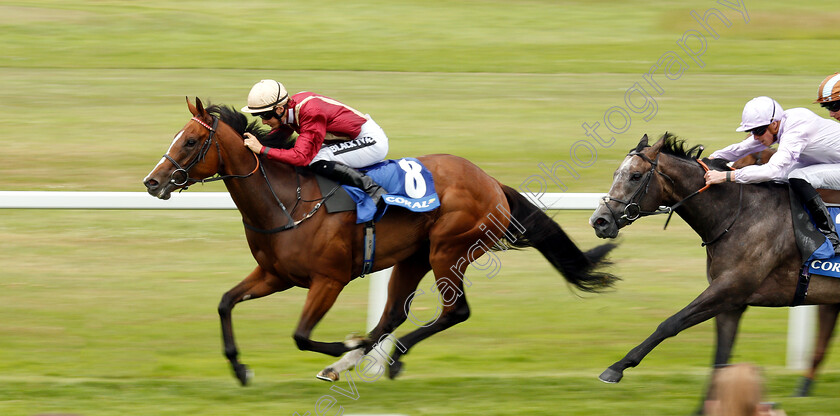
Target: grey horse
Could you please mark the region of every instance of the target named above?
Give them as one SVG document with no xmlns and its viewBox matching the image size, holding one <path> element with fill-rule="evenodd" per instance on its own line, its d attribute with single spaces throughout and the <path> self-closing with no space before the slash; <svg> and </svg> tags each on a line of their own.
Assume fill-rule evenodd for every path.
<svg viewBox="0 0 840 416">
<path fill-rule="evenodd" d="M 686 150 L 684 142 L 667 133 L 651 147 L 646 134 L 616 170 L 609 193 L 589 219 L 598 238 L 616 238 L 620 229 L 647 215 L 675 212 L 702 238 L 707 254 L 706 272 L 709 286 L 687 306 L 661 323 L 649 337 L 602 373 L 599 377 L 603 382 L 616 383 L 622 379 L 624 370 L 635 366 L 662 341 L 711 318 L 715 318 L 717 341 L 714 366 L 724 366 L 729 360 L 743 312 L 749 306 L 782 307 L 798 304 L 837 304 L 840 300 L 840 279 L 812 274 L 806 296 L 799 279 L 802 257 L 794 239 L 789 193 L 786 185 L 769 183 L 747 185 L 726 183 L 705 188 L 704 172 L 707 167 L 696 160 L 692 150 Z"/>
</svg>

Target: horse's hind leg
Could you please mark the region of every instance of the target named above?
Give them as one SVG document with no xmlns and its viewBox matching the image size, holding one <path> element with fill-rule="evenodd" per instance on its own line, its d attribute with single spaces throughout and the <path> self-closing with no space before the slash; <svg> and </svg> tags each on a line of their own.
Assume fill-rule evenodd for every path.
<svg viewBox="0 0 840 416">
<path fill-rule="evenodd" d="M 799 385 L 794 393 L 794 397 L 805 397 L 809 396 L 817 370 L 824 358 L 831 341 L 840 309 L 840 304 L 830 304 L 826 305 L 819 305 L 818 310 L 818 335 L 811 366 L 802 377 Z"/>
<path fill-rule="evenodd" d="M 441 311 L 437 318 L 421 326 L 398 340 L 398 346 L 390 360 L 389 377 L 393 379 L 399 375 L 403 367 L 400 357 L 405 354 L 417 343 L 433 335 L 459 323 L 466 321 L 470 315 L 470 309 L 466 300 L 462 280 L 456 277 L 451 279 L 445 276 L 450 273 L 462 276 L 467 266 L 467 262 L 459 262 L 459 258 L 451 258 L 451 253 L 458 251 L 453 250 L 444 250 L 450 256 L 442 256 L 435 259 L 433 254 L 432 267 L 435 273 L 436 283 L 443 306 Z"/>
<path fill-rule="evenodd" d="M 375 349 L 375 354 L 369 355 L 379 363 L 387 361 L 389 365 L 393 362 L 389 350 L 385 344 L 395 341 L 390 334 L 407 319 L 406 304 L 410 295 L 415 292 L 420 281 L 431 268 L 428 259 L 428 247 L 424 250 L 420 250 L 408 258 L 396 264 L 391 273 L 388 290 L 388 298 L 379 322 L 375 328 L 368 334 L 369 341 L 366 347 L 361 347 L 346 354 L 338 361 L 323 369 L 316 377 L 326 381 L 337 381 L 340 377 L 340 373 L 352 368 L 366 354 Z M 394 348 L 402 348 L 397 343 Z"/>
<path fill-rule="evenodd" d="M 230 362 L 235 375 L 242 385 L 246 385 L 249 378 L 249 372 L 246 366 L 238 361 L 238 350 L 236 346 L 233 332 L 231 312 L 234 306 L 239 302 L 264 296 L 290 288 L 291 284 L 281 281 L 258 266 L 241 282 L 224 294 L 218 307 L 218 312 L 220 316 L 225 355 Z"/>
<path fill-rule="evenodd" d="M 420 282 L 423 278 L 432 268 L 429 262 L 429 251 L 428 247 L 417 252 L 410 257 L 396 264 L 393 269 L 388 289 L 388 298 L 379 322 L 376 327 L 371 330 L 369 337 L 373 343 L 383 336 L 392 332 L 407 319 L 407 309 L 406 305 L 410 296 L 415 293 Z"/>
</svg>

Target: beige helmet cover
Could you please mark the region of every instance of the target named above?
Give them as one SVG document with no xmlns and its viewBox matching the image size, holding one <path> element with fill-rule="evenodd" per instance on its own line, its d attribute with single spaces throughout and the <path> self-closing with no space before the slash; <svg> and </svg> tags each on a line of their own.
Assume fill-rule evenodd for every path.
<svg viewBox="0 0 840 416">
<path fill-rule="evenodd" d="M 284 105 L 289 99 L 288 93 L 282 84 L 274 80 L 261 80 L 253 86 L 249 93 L 247 100 L 247 105 L 240 110 L 247 113 L 260 113 L 272 110 L 275 107 Z"/>
</svg>

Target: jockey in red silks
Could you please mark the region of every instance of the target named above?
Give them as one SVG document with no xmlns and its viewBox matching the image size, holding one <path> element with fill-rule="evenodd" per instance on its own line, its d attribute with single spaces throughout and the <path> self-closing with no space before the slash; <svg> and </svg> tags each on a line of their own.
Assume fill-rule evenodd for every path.
<svg viewBox="0 0 840 416">
<path fill-rule="evenodd" d="M 384 131 L 369 116 L 331 98 L 310 92 L 301 92 L 290 97 L 282 84 L 273 80 L 262 80 L 253 86 L 248 96 L 247 105 L 241 111 L 261 117 L 263 123 L 270 126 L 273 131 L 284 128 L 291 129 L 299 134 L 292 149 L 273 148 L 262 145 L 251 133 L 245 133 L 245 145 L 254 152 L 294 166 L 310 166 L 314 172 L 343 184 L 355 186 L 365 191 L 378 206 L 386 191 L 367 176 L 356 170 L 382 161 L 388 152 L 388 139 Z"/>
</svg>

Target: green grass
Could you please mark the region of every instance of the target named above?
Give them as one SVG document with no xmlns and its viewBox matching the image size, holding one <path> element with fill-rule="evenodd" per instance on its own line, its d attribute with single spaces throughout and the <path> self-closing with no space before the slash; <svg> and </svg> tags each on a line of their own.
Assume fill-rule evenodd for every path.
<svg viewBox="0 0 840 416">
<path fill-rule="evenodd" d="M 352 400 L 330 390 L 328 384 L 314 380 L 314 374 L 333 359 L 297 350 L 291 338 L 306 291 L 297 289 L 238 305 L 233 314 L 243 361 L 257 374 L 249 388 L 239 388 L 223 358 L 215 307 L 221 295 L 253 268 L 236 213 L 229 211 L 46 211 L 6 210 L 0 223 L 0 262 L 5 266 L 0 297 L 5 317 L 0 328 L 0 413 L 12 415 L 64 412 L 88 415 L 131 414 L 288 414 L 310 410 L 321 396 L 333 395 L 348 413 L 395 412 L 410 414 L 556 414 L 586 414 L 644 409 L 641 414 L 685 414 L 696 405 L 712 352 L 712 325 L 706 322 L 662 343 L 638 368 L 629 370 L 620 385 L 603 385 L 595 376 L 653 331 L 657 323 L 682 307 L 704 288 L 703 251 L 696 236 L 679 219 L 663 232 L 660 220 L 643 221 L 626 230 L 612 270 L 625 278 L 612 293 L 577 297 L 534 251 L 499 253 L 503 270 L 491 280 L 473 269 L 467 276 L 474 284 L 466 292 L 474 314 L 469 321 L 425 341 L 406 356 L 406 374 L 400 380 L 358 384 L 360 398 Z M 746 314 L 734 360 L 760 363 L 766 370 L 770 399 L 782 402 L 790 414 L 830 414 L 840 400 L 831 397 L 840 380 L 829 359 L 828 371 L 818 385 L 815 400 L 786 398 L 795 385 L 797 373 L 784 369 L 786 309 L 753 309 Z M 316 340 L 341 340 L 347 333 L 365 329 L 366 281 L 354 281 L 315 332 Z M 583 248 L 599 243 L 585 224 L 587 212 L 562 212 L 555 217 Z M 432 304 L 420 298 L 418 317 L 426 317 Z M 413 327 L 409 321 L 396 334 L 406 334 Z M 420 288 L 432 285 L 427 277 Z"/>
<path fill-rule="evenodd" d="M 581 124 L 601 122 L 608 107 L 625 106 L 623 94 L 637 82 L 653 93 L 642 76 L 665 52 L 676 51 L 689 66 L 678 79 L 656 78 L 665 92 L 653 95 L 658 111 L 648 122 L 633 112 L 631 126 L 608 147 L 599 146 L 592 166 L 559 178 L 570 192 L 605 192 L 614 169 L 642 135 L 670 131 L 711 150 L 741 139 L 735 131 L 743 104 L 754 95 L 771 95 L 787 107 L 808 107 L 822 77 L 838 70 L 831 56 L 837 17 L 831 1 L 747 3 L 750 23 L 717 2 L 615 1 L 463 1 L 249 2 L 237 5 L 221 1 L 0 1 L 0 190 L 143 191 L 142 181 L 188 118 L 184 96 L 241 107 L 252 84 L 263 77 L 280 79 L 291 91 L 312 90 L 327 94 L 373 115 L 391 138 L 390 158 L 444 152 L 465 156 L 508 185 L 517 186 L 559 161 L 569 161 L 573 144 L 586 138 Z M 4 210 L 0 220 L 0 414 L 159 415 L 304 414 L 324 395 L 333 395 L 347 413 L 401 413 L 415 415 L 625 414 L 654 415 L 688 414 L 697 405 L 712 354 L 712 324 L 704 323 L 664 342 L 618 385 L 602 385 L 595 377 L 704 289 L 704 252 L 699 239 L 678 219 L 664 232 L 661 219 L 646 219 L 624 231 L 613 271 L 624 278 L 610 294 L 576 296 L 539 255 L 531 251 L 502 253 L 503 271 L 492 280 L 473 271 L 467 295 L 474 314 L 469 321 L 423 342 L 406 357 L 406 374 L 399 380 L 360 384 L 358 401 L 341 396 L 313 377 L 331 358 L 297 350 L 291 337 L 306 295 L 301 288 L 239 305 L 233 313 L 242 358 L 257 374 L 251 387 L 238 388 L 222 355 L 216 306 L 222 294 L 254 268 L 237 213 L 229 211 L 106 211 Z M 798 374 L 784 368 L 787 309 L 752 309 L 745 316 L 734 359 L 764 366 L 770 400 L 782 402 L 789 415 L 835 415 L 840 374 L 830 357 L 813 399 L 788 399 Z M 333 341 L 365 328 L 367 283 L 353 282 L 315 332 L 315 339 Z M 675 43 L 687 30 L 700 30 L 689 11 L 722 10 L 733 26 L 714 24 L 721 38 L 708 40 L 701 69 Z M 583 248 L 600 244 L 586 223 L 589 212 L 557 212 L 556 219 Z M 189 191 L 223 191 L 218 183 Z M 419 317 L 435 305 L 421 299 Z M 549 181 L 548 193 L 563 190 Z M 412 330 L 409 322 L 397 334 Z"/>
</svg>

